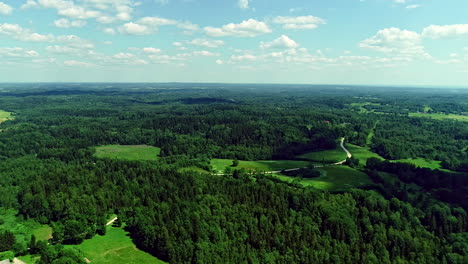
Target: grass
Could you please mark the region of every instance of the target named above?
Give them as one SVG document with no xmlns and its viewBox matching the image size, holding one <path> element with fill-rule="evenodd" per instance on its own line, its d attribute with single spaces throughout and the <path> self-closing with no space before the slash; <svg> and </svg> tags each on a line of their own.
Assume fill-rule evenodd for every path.
<svg viewBox="0 0 468 264">
<path fill-rule="evenodd" d="M 128 234 L 123 228 L 108 226 L 106 235 L 102 236 L 96 235 L 93 239 L 85 240 L 82 244 L 73 246 L 65 246 L 75 248 L 81 251 L 87 259 L 91 260 L 91 263 L 102 264 L 120 263 L 133 264 L 139 264 L 143 263 L 148 264 L 159 264 L 164 262 L 147 253 L 136 248 Z"/>
<path fill-rule="evenodd" d="M 178 169 L 179 172 L 195 172 L 200 173 L 209 174 L 209 172 L 201 168 L 194 166 L 190 166 L 192 167 L 187 167 Z"/>
<path fill-rule="evenodd" d="M 435 113 L 409 113 L 409 116 L 412 117 L 425 117 L 434 119 L 438 120 L 449 119 L 461 121 L 468 122 L 468 116 L 462 115 L 451 114 Z"/>
<path fill-rule="evenodd" d="M 27 256 L 23 256 L 17 257 L 18 259 L 26 263 L 27 264 L 35 264 L 39 259 L 39 257 L 38 256 L 26 255 Z"/>
<path fill-rule="evenodd" d="M 346 166 L 340 165 L 342 166 L 331 166 L 320 168 L 321 176 L 317 178 L 307 179 L 302 179 L 300 183 L 304 186 L 311 186 L 315 188 L 323 190 L 332 191 L 346 190 L 352 188 L 363 187 L 372 184 L 372 182 L 369 178 L 368 175 L 358 170 Z M 277 175 L 278 178 L 284 181 L 292 182 L 295 178 L 282 175 Z"/>
<path fill-rule="evenodd" d="M 43 225 L 33 230 L 32 232 L 38 241 L 39 240 L 43 240 L 45 241 L 50 239 L 51 237 L 52 239 L 52 233 L 53 231 L 51 227 L 47 225 Z"/>
<path fill-rule="evenodd" d="M 313 152 L 307 153 L 296 157 L 309 160 L 316 162 L 334 163 L 342 161 L 346 159 L 347 155 L 340 146 L 337 148 L 332 150 L 328 150 Z"/>
<path fill-rule="evenodd" d="M 2 123 L 8 120 L 14 119 L 13 118 L 13 117 L 11 112 L 7 112 L 2 110 L 0 110 L 0 123 Z"/>
<path fill-rule="evenodd" d="M 428 168 L 433 170 L 436 169 L 440 169 L 442 168 L 441 163 L 441 161 L 429 160 L 422 158 L 416 158 L 414 159 L 406 159 L 394 160 L 391 162 L 399 162 L 412 164 L 418 167 L 423 168 Z"/>
<path fill-rule="evenodd" d="M 358 163 L 362 166 L 366 164 L 367 160 L 368 159 L 372 157 L 378 158 L 382 160 L 385 160 L 381 156 L 373 152 L 367 147 L 362 147 L 355 145 L 347 143 L 345 146 L 351 153 L 355 158 L 359 159 L 360 163 Z"/>
<path fill-rule="evenodd" d="M 372 140 L 375 134 L 375 130 L 377 125 L 379 124 L 379 120 L 377 120 L 372 128 L 369 133 L 366 139 L 366 145 L 369 146 L 372 144 Z"/>
<path fill-rule="evenodd" d="M 271 160 L 269 161 L 239 161 L 239 165 L 234 169 L 243 169 L 257 171 L 278 171 L 284 169 L 299 168 L 306 167 L 311 163 L 306 161 L 282 160 Z M 219 173 L 224 171 L 226 167 L 233 165 L 231 159 L 211 159 L 211 164 L 215 171 Z"/>
<path fill-rule="evenodd" d="M 119 159 L 128 160 L 142 160 L 153 161 L 159 159 L 160 152 L 160 148 L 144 145 L 109 145 L 103 146 L 96 147 L 96 151 L 95 156 L 99 158 Z"/>
<path fill-rule="evenodd" d="M 372 111 L 368 111 L 364 106 L 371 105 L 381 105 L 377 103 L 366 102 L 364 103 L 351 103 L 350 106 L 354 108 L 358 108 L 359 109 L 359 113 L 366 113 L 373 112 L 373 109 Z"/>
</svg>

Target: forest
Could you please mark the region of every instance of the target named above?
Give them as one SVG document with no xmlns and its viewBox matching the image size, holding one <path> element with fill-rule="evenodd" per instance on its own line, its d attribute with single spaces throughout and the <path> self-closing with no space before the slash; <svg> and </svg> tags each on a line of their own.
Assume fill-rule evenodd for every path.
<svg viewBox="0 0 468 264">
<path fill-rule="evenodd" d="M 186 84 L 89 84 L 0 84 L 0 110 L 8 114 L 0 125 L 0 211 L 15 210 L 17 221 L 30 221 L 53 228 L 50 238 L 39 240 L 32 234 L 24 236 L 6 227 L 5 216 L 0 213 L 0 260 L 27 257 L 39 264 L 86 263 L 84 253 L 70 246 L 106 234 L 108 218 L 115 214 L 138 248 L 167 263 L 468 263 L 468 124 L 463 118 L 468 116 L 468 90 L 444 91 L 429 88 L 281 85 Z M 366 174 L 372 184 L 335 191 L 324 190 L 300 184 L 301 180 L 323 177 L 320 172 L 321 163 L 313 163 L 300 170 L 271 173 L 238 169 L 239 161 L 308 161 L 300 155 L 340 148 L 340 138 L 379 157 L 347 159 L 345 165 Z M 142 146 L 158 154 L 146 159 L 117 159 L 96 155 L 99 146 Z M 212 159 L 233 160 L 230 169 L 221 174 L 213 168 Z M 438 169 L 426 168 L 403 161 L 419 159 L 438 164 Z"/>
</svg>

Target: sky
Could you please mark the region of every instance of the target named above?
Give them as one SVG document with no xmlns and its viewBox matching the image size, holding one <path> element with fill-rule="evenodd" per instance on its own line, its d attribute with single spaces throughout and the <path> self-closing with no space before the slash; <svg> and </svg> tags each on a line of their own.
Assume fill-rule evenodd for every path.
<svg viewBox="0 0 468 264">
<path fill-rule="evenodd" d="M 0 0 L 0 82 L 207 82 L 230 83 L 278 83 L 461 86 L 468 87 L 468 1 L 464 0 Z"/>
</svg>

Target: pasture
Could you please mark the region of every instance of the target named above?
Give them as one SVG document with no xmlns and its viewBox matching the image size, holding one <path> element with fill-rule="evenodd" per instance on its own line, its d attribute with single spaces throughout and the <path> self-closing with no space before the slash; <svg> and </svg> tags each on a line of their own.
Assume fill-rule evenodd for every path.
<svg viewBox="0 0 468 264">
<path fill-rule="evenodd" d="M 366 147 L 362 147 L 355 145 L 347 143 L 345 146 L 355 158 L 359 159 L 360 163 L 359 162 L 360 166 L 364 166 L 369 158 L 373 157 L 378 158 L 382 160 L 384 159 L 379 155 L 373 152 L 368 148 Z"/>
<path fill-rule="evenodd" d="M 301 155 L 297 156 L 297 158 L 305 159 L 316 162 L 333 163 L 339 162 L 345 160 L 347 157 L 347 155 L 341 147 L 338 147 L 338 148 L 330 150 L 311 152 Z"/>
<path fill-rule="evenodd" d="M 308 179 L 303 179 L 299 182 L 304 186 L 311 186 L 318 189 L 330 191 L 338 191 L 353 188 L 363 187 L 372 184 L 372 182 L 369 178 L 368 175 L 358 170 L 351 168 L 347 166 L 339 165 L 341 166 L 330 166 L 317 169 L 322 173 L 320 177 Z M 284 181 L 292 182 L 295 178 L 282 175 L 275 176 Z"/>
<path fill-rule="evenodd" d="M 160 148 L 144 145 L 108 145 L 96 147 L 95 156 L 99 158 L 117 159 L 128 160 L 139 160 L 154 161 L 159 159 L 160 152 Z"/>
<path fill-rule="evenodd" d="M 231 167 L 233 169 L 244 169 L 248 171 L 257 171 L 261 172 L 266 171 L 279 171 L 284 169 L 301 168 L 307 167 L 311 163 L 307 161 L 281 160 L 254 161 L 243 161 L 239 160 L 239 165 L 236 167 Z M 214 169 L 217 173 L 223 173 L 226 167 L 230 167 L 232 164 L 233 159 L 212 159 L 211 164 Z"/>
<path fill-rule="evenodd" d="M 424 117 L 439 120 L 449 119 L 461 121 L 468 122 L 468 116 L 462 115 L 453 114 L 433 113 L 409 113 L 409 117 Z"/>
<path fill-rule="evenodd" d="M 0 123 L 2 123 L 8 120 L 14 119 L 13 118 L 13 117 L 11 112 L 7 112 L 2 110 L 0 110 Z"/>
<path fill-rule="evenodd" d="M 128 234 L 123 228 L 108 226 L 106 235 L 102 236 L 97 235 L 92 238 L 93 239 L 85 240 L 81 245 L 65 246 L 75 248 L 81 251 L 85 257 L 91 261 L 90 263 L 103 264 L 119 263 L 134 264 L 139 264 L 143 263 L 148 264 L 160 264 L 164 262 L 147 253 L 136 248 Z"/>
</svg>

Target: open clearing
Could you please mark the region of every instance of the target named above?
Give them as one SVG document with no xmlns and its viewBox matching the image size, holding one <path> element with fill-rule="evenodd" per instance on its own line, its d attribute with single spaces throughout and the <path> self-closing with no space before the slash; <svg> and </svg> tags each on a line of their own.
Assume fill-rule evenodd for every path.
<svg viewBox="0 0 468 264">
<path fill-rule="evenodd" d="M 265 171 L 269 172 L 270 171 L 277 171 L 285 169 L 302 168 L 306 167 L 311 163 L 307 161 L 281 160 L 256 161 L 243 161 L 239 160 L 239 166 L 230 168 L 237 169 L 244 169 L 248 171 L 257 171 L 261 172 Z M 217 173 L 223 173 L 226 167 L 231 167 L 233 159 L 211 159 L 211 164 Z"/>
<path fill-rule="evenodd" d="M 356 145 L 350 144 L 346 144 L 347 149 L 352 153 L 353 157 L 357 158 L 360 162 L 359 164 L 362 166 L 364 166 L 369 158 L 373 157 L 383 160 L 385 159 L 381 157 L 381 156 L 371 151 L 369 148 L 365 147 L 361 147 Z"/>
<path fill-rule="evenodd" d="M 65 246 L 75 248 L 83 252 L 84 256 L 92 262 L 89 263 L 104 264 L 118 263 L 135 264 L 139 264 L 143 263 L 148 264 L 155 264 L 166 263 L 151 255 L 136 248 L 128 234 L 123 228 L 108 226 L 106 236 L 95 235 L 91 240 L 85 240 L 81 245 Z"/>
<path fill-rule="evenodd" d="M 430 118 L 438 120 L 449 119 L 455 120 L 468 122 L 468 116 L 452 114 L 434 113 L 409 113 L 409 116 L 412 117 L 423 117 Z"/>
<path fill-rule="evenodd" d="M 12 114 L 11 112 L 7 112 L 2 110 L 0 110 L 0 123 L 2 123 L 8 120 L 12 120 L 13 118 Z"/>
<path fill-rule="evenodd" d="M 406 159 L 394 160 L 391 162 L 397 162 L 413 164 L 414 165 L 421 168 L 437 169 L 441 169 L 443 170 L 441 165 L 441 161 L 429 160 L 427 160 L 423 158 L 417 158 L 413 159 Z"/>
<path fill-rule="evenodd" d="M 310 152 L 296 157 L 312 161 L 317 162 L 333 163 L 342 161 L 346 159 L 347 155 L 340 146 L 338 148 L 330 150 L 319 151 L 315 152 Z"/>
<path fill-rule="evenodd" d="M 341 166 L 331 166 L 325 167 L 318 169 L 321 173 L 320 177 L 308 179 L 302 179 L 300 183 L 304 186 L 311 186 L 318 189 L 330 191 L 334 191 L 345 190 L 350 188 L 354 188 L 363 187 L 372 184 L 372 182 L 369 178 L 368 175 L 358 170 L 351 168 L 347 166 L 339 165 Z M 294 181 L 294 177 L 290 177 L 282 175 L 277 175 L 278 178 L 285 181 L 290 182 Z"/>
<path fill-rule="evenodd" d="M 99 158 L 119 159 L 128 160 L 140 160 L 153 161 L 159 159 L 160 152 L 160 148 L 144 145 L 108 145 L 96 147 L 96 151 L 95 156 Z"/>
</svg>

